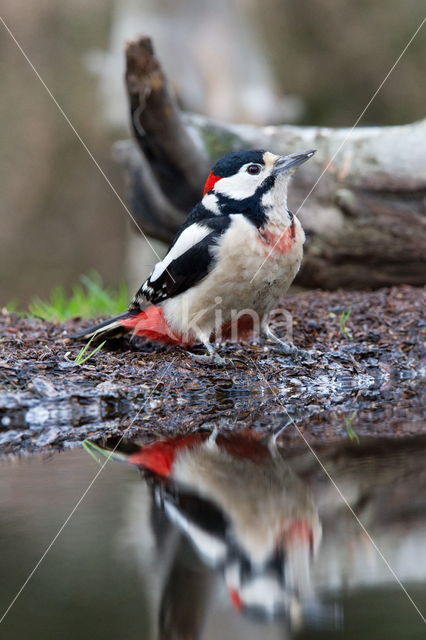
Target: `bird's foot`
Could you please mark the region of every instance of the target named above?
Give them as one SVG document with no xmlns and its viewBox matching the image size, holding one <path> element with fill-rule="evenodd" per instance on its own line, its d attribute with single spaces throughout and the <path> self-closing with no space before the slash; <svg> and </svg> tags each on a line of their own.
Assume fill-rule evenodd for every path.
<svg viewBox="0 0 426 640">
<path fill-rule="evenodd" d="M 215 352 L 206 354 L 195 354 L 188 351 L 188 355 L 193 359 L 198 362 L 209 365 L 219 367 L 224 367 L 234 364 L 230 358 L 224 358 Z"/>
<path fill-rule="evenodd" d="M 283 341 L 277 341 L 274 345 L 273 349 L 277 352 L 284 355 L 290 356 L 299 360 L 306 360 L 310 358 L 312 354 L 308 351 L 298 347 L 291 343 L 287 343 Z"/>
</svg>

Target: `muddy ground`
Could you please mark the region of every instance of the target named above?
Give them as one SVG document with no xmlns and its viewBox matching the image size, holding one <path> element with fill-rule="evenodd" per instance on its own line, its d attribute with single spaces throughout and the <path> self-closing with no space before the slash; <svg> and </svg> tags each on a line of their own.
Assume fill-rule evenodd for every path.
<svg viewBox="0 0 426 640">
<path fill-rule="evenodd" d="M 153 350 L 152 345 L 132 344 L 127 341 L 114 342 L 81 366 L 73 362 L 83 343 L 69 340 L 69 335 L 89 323 L 76 319 L 61 325 L 5 312 L 0 317 L 0 454 L 28 453 L 72 446 L 86 438 L 123 434 L 143 440 L 161 435 L 214 426 L 226 429 L 250 428 L 269 432 L 294 420 L 302 433 L 313 443 L 345 438 L 355 440 L 364 435 L 397 437 L 426 432 L 424 417 L 425 395 L 421 385 L 425 351 L 425 289 L 402 286 L 371 292 L 330 292 L 315 291 L 287 296 L 284 307 L 293 314 L 294 344 L 311 350 L 311 355 L 303 361 L 277 353 L 270 343 L 224 345 L 220 353 L 233 360 L 233 365 L 222 369 L 198 363 L 178 348 Z M 290 445 L 301 440 L 298 432 L 291 423 L 282 435 Z M 350 309 L 352 313 L 345 324 L 342 314 Z"/>
</svg>

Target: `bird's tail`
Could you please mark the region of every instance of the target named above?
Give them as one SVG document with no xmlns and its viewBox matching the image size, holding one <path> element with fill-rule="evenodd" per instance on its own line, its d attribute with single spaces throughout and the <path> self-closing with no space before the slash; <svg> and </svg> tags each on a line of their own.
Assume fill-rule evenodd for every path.
<svg viewBox="0 0 426 640">
<path fill-rule="evenodd" d="M 170 474 L 178 451 L 198 445 L 208 438 L 208 431 L 202 432 L 196 432 L 185 435 L 169 437 L 161 440 L 157 440 L 147 445 L 142 445 L 122 437 L 110 438 L 96 442 L 85 440 L 83 445 L 88 452 L 103 454 L 107 457 L 111 457 L 116 460 L 125 462 L 148 470 L 166 478 Z"/>
<path fill-rule="evenodd" d="M 89 327 L 73 336 L 73 338 L 93 338 L 95 341 L 118 337 L 129 332 L 152 341 L 168 344 L 183 344 L 185 341 L 170 328 L 164 316 L 163 308 L 153 305 L 142 311 L 130 310 L 109 319 L 96 325 Z"/>
<path fill-rule="evenodd" d="M 127 311 L 123 313 L 110 318 L 102 322 L 87 328 L 73 335 L 72 338 L 76 339 L 83 338 L 92 339 L 90 338 L 103 339 L 107 339 L 123 335 L 127 330 L 123 325 L 123 321 L 127 320 L 131 316 L 131 312 Z"/>
</svg>

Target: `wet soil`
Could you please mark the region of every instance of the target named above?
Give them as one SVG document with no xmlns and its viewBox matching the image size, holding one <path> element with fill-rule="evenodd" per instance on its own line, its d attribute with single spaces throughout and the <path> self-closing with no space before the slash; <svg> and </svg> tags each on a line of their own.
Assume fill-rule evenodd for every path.
<svg viewBox="0 0 426 640">
<path fill-rule="evenodd" d="M 403 286 L 368 292 L 331 292 L 315 291 L 287 296 L 284 307 L 293 315 L 294 343 L 311 351 L 305 360 L 279 354 L 271 343 L 222 345 L 220 353 L 234 362 L 224 368 L 198 363 L 183 350 L 175 348 L 155 349 L 152 345 L 126 340 L 114 341 L 81 366 L 73 362 L 84 343 L 68 339 L 70 335 L 89 323 L 76 319 L 60 325 L 4 312 L 0 317 L 0 454 L 21 453 L 70 447 L 84 439 L 123 434 L 143 440 L 167 434 L 214 426 L 225 429 L 253 429 L 269 432 L 293 420 L 309 441 L 318 443 L 343 438 L 356 439 L 363 435 L 395 437 L 426 432 L 424 417 L 425 396 L 423 387 L 426 321 L 424 315 L 426 289 Z M 290 444 L 301 440 L 296 429 L 287 429 L 282 436 Z M 342 314 L 351 310 L 346 323 Z"/>
</svg>

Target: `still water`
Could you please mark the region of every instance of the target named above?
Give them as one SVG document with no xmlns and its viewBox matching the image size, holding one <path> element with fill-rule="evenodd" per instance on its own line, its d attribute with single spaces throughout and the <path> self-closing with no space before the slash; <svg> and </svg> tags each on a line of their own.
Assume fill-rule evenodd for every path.
<svg viewBox="0 0 426 640">
<path fill-rule="evenodd" d="M 379 638 L 412 640 L 426 637 L 426 624 L 372 543 L 369 535 L 424 616 L 426 611 L 426 438 L 392 441 L 368 439 L 329 445 L 316 449 L 321 461 L 347 500 L 347 505 L 306 446 L 288 451 L 248 434 L 219 434 L 206 432 L 143 447 L 124 440 L 108 461 L 102 448 L 78 449 L 57 455 L 7 459 L 0 462 L 0 603 L 2 615 L 94 477 L 100 473 L 0 626 L 0 637 L 10 640 L 57 638 L 147 639 L 266 639 Z M 107 442 L 109 450 L 117 443 Z"/>
</svg>

